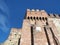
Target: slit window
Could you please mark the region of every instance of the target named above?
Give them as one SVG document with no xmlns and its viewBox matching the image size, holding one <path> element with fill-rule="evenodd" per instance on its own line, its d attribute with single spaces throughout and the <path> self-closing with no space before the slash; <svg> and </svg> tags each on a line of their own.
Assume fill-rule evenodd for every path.
<svg viewBox="0 0 60 45">
<path fill-rule="evenodd" d="M 50 40 L 48 36 L 47 30 L 45 26 L 44 29 L 46 36 L 48 44 L 49 45 L 51 45 Z"/>
<path fill-rule="evenodd" d="M 18 41 L 18 45 L 20 45 L 20 42 L 21 38 L 19 38 Z"/>
<path fill-rule="evenodd" d="M 34 39 L 33 30 L 33 26 L 31 26 L 31 45 L 34 45 Z"/>
</svg>

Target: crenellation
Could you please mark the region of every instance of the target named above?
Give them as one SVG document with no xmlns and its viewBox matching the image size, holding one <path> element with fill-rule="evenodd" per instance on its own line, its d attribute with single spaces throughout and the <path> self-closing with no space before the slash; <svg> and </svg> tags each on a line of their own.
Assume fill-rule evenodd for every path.
<svg viewBox="0 0 60 45">
<path fill-rule="evenodd" d="M 31 11 L 29 10 L 31 9 L 27 9 L 27 12 Z"/>
<path fill-rule="evenodd" d="M 32 8 L 31 12 L 35 12 L 34 8 L 33 10 Z"/>
<path fill-rule="evenodd" d="M 42 13 L 47 12 L 45 10 L 41 10 Z"/>
<path fill-rule="evenodd" d="M 36 8 L 36 12 L 39 12 L 41 10 L 37 9 Z"/>
</svg>

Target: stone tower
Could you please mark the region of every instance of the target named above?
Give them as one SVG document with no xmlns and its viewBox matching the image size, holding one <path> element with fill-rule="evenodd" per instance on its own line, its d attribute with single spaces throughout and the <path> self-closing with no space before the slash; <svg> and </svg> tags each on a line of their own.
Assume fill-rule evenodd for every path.
<svg viewBox="0 0 60 45">
<path fill-rule="evenodd" d="M 51 45 L 55 44 L 58 45 L 58 43 L 56 39 L 55 38 L 57 35 L 57 31 L 55 30 L 57 30 L 53 22 L 53 18 L 55 18 L 59 19 L 59 16 L 57 16 L 54 14 L 47 14 L 45 10 L 41 10 L 37 9 L 36 10 L 32 9 L 33 10 L 27 9 L 26 15 L 24 20 L 23 21 L 23 26 L 22 31 L 21 40 L 20 44 L 23 45 Z M 55 37 L 55 35 L 56 35 L 56 36 Z M 54 41 L 55 41 L 55 42 L 54 43 Z"/>
<path fill-rule="evenodd" d="M 59 42 L 60 44 L 60 15 L 56 14 L 48 14 L 45 10 L 41 10 L 37 9 L 36 10 L 32 9 L 33 10 L 27 9 L 23 22 L 23 25 L 21 29 L 17 29 L 13 28 L 11 31 L 11 33 L 8 39 L 4 44 L 5 45 L 60 45 Z"/>
</svg>

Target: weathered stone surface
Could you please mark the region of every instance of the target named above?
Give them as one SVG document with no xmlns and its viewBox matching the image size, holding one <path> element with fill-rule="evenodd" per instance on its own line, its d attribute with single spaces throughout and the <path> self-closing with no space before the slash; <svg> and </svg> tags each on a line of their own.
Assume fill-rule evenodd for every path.
<svg viewBox="0 0 60 45">
<path fill-rule="evenodd" d="M 10 36 L 8 37 L 8 39 L 6 40 L 6 42 L 3 43 L 5 45 L 18 45 L 18 40 L 19 38 L 22 38 L 20 39 L 20 45 L 31 45 L 32 44 L 31 39 L 32 39 L 32 37 L 31 37 L 31 26 L 33 26 L 33 29 L 32 30 L 33 30 L 33 43 L 34 43 L 34 45 L 48 45 L 48 41 L 47 41 L 47 38 L 45 33 L 45 30 L 44 27 L 46 27 L 46 29 L 50 42 L 51 45 L 55 45 L 54 41 L 53 41 L 52 33 L 51 33 L 50 26 L 55 36 L 58 40 L 55 41 L 59 41 L 59 43 L 60 43 L 60 27 L 59 27 L 60 25 L 57 25 L 58 24 L 57 21 L 59 22 L 60 21 L 60 17 L 58 16 L 54 17 L 53 14 L 50 14 L 50 16 L 48 16 L 48 14 L 44 10 L 39 10 L 37 9 L 37 10 L 34 10 L 34 9 L 30 10 L 30 9 L 27 9 L 27 13 L 26 13 L 26 19 L 23 20 L 23 26 L 22 26 L 22 29 L 16 29 L 16 28 L 13 28 L 11 30 Z M 27 17 L 29 17 L 29 19 L 27 19 Z M 36 28 L 36 27 L 39 27 L 39 28 Z M 36 17 L 34 18 L 34 17 Z M 56 20 L 58 20 L 56 21 Z M 48 23 L 48 24 L 47 23 Z M 60 23 L 59 23 L 60 24 Z M 40 30 L 40 31 L 39 31 Z M 60 44 L 59 45 L 60 45 Z"/>
</svg>

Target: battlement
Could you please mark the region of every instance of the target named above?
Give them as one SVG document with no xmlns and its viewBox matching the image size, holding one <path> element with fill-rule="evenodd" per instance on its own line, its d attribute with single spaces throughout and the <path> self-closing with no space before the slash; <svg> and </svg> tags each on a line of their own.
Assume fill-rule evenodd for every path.
<svg viewBox="0 0 60 45">
<path fill-rule="evenodd" d="M 26 18 L 29 17 L 47 17 L 48 16 L 45 10 L 41 10 L 37 9 L 36 10 L 32 9 L 33 10 L 27 9 L 27 11 L 26 15 L 27 13 Z"/>
<path fill-rule="evenodd" d="M 60 18 L 60 15 L 56 14 L 50 14 L 52 13 L 48 14 L 45 10 L 33 9 L 27 9 L 25 17 L 25 19 L 30 19 L 34 20 L 32 19 L 36 20 L 37 19 L 38 20 L 50 18 Z"/>
<path fill-rule="evenodd" d="M 60 15 L 58 14 L 50 14 L 52 13 L 48 14 L 48 17 L 51 18 L 60 18 Z"/>
</svg>

